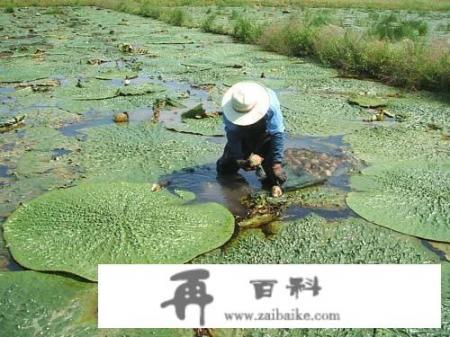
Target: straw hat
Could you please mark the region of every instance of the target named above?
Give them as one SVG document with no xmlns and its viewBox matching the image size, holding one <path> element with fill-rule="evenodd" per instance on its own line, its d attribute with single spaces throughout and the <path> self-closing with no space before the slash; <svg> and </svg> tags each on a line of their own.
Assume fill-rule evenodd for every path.
<svg viewBox="0 0 450 337">
<path fill-rule="evenodd" d="M 225 116 L 230 122 L 236 125 L 243 126 L 251 125 L 257 122 L 267 114 L 270 106 L 270 98 L 267 89 L 262 85 L 255 82 L 247 81 L 234 84 L 225 94 L 222 101 L 222 109 Z"/>
</svg>

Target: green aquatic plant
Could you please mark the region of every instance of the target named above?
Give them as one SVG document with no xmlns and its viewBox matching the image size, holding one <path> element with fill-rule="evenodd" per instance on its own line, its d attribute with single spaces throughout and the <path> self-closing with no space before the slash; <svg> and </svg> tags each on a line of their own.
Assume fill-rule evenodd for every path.
<svg viewBox="0 0 450 337">
<path fill-rule="evenodd" d="M 321 217 L 313 215 L 295 221 L 282 223 L 278 233 L 268 238 L 259 230 L 247 230 L 233 240 L 224 247 L 202 255 L 192 261 L 196 263 L 247 263 L 251 264 L 290 263 L 424 263 L 437 262 L 438 258 L 421 245 L 419 240 L 402 235 L 369 223 L 361 219 L 351 218 L 340 221 L 330 222 Z M 402 250 L 397 250 L 398 245 L 402 245 Z"/>
<path fill-rule="evenodd" d="M 138 77 L 138 72 L 131 70 L 125 70 L 111 69 L 103 70 L 105 69 L 100 69 L 97 73 L 95 77 L 97 79 L 102 80 L 125 79 L 133 79 Z"/>
<path fill-rule="evenodd" d="M 335 209 L 342 209 L 346 208 L 345 197 L 346 199 L 346 192 L 340 189 L 328 186 L 314 186 L 290 192 L 289 191 L 286 195 L 289 205 L 296 205 L 304 207 L 318 208 Z"/>
<path fill-rule="evenodd" d="M 172 329 L 97 329 L 97 287 L 94 283 L 81 282 L 67 277 L 30 271 L 22 271 L 20 272 L 0 272 L 0 304 L 2 311 L 0 318 L 1 331 L 4 336 L 36 337 L 44 335 L 48 337 L 70 336 L 75 337 L 98 337 L 102 336 L 115 337 L 181 337 L 194 335 L 192 330 Z"/>
<path fill-rule="evenodd" d="M 380 97 L 364 95 L 354 95 L 350 97 L 349 96 L 348 102 L 351 104 L 357 105 L 366 108 L 373 108 L 384 107 L 388 105 L 388 101 L 387 100 Z"/>
<path fill-rule="evenodd" d="M 160 125 L 155 125 L 148 123 L 139 123 L 127 125 L 116 125 L 92 128 L 87 131 L 88 139 L 83 143 L 80 154 L 74 154 L 73 159 L 80 162 L 86 173 L 87 177 L 93 180 L 108 181 L 115 181 L 120 180 L 138 182 L 155 182 L 159 176 L 179 169 L 186 168 L 213 161 L 217 159 L 221 151 L 221 146 L 208 141 L 197 136 L 171 132 Z"/>
<path fill-rule="evenodd" d="M 361 128 L 344 136 L 344 141 L 350 144 L 353 151 L 358 158 L 372 164 L 382 162 L 417 159 L 424 161 L 450 159 L 450 154 L 448 150 L 448 144 L 437 131 L 428 131 L 400 125 L 389 127 L 382 126 Z"/>
<path fill-rule="evenodd" d="M 0 273 L 0 304 L 2 308 L 2 314 L 0 318 L 0 325 L 3 335 L 33 337 L 42 334 L 53 336 L 60 334 L 65 334 L 73 336 L 94 336 L 96 313 L 96 288 L 94 284 L 81 282 L 65 277 L 27 271 L 22 272 L 6 272 Z M 51 318 L 58 314 L 58 319 Z"/>
<path fill-rule="evenodd" d="M 448 206 L 450 202 L 450 162 L 421 162 L 416 160 L 397 163 L 388 163 L 375 165 L 364 170 L 361 175 L 351 177 L 351 184 L 353 191 L 347 196 L 347 204 L 357 213 L 363 217 L 379 225 L 387 227 L 403 233 L 431 240 L 450 242 L 450 210 Z"/>
<path fill-rule="evenodd" d="M 224 127 L 221 118 L 217 117 L 209 117 L 196 120 L 198 119 L 187 119 L 183 120 L 183 123 L 172 124 L 170 123 L 166 123 L 165 126 L 167 129 L 183 133 L 199 135 L 219 137 L 220 136 L 225 136 Z"/>
<path fill-rule="evenodd" d="M 234 227 L 234 219 L 231 213 L 221 205 L 213 203 L 201 204 L 185 204 L 195 198 L 193 194 L 184 191 L 175 196 L 167 191 L 152 192 L 149 184 L 109 183 L 105 184 L 84 184 L 64 190 L 56 190 L 43 195 L 15 211 L 3 226 L 5 239 L 15 259 L 22 265 L 32 269 L 70 272 L 91 280 L 97 279 L 97 265 L 101 263 L 183 263 L 202 253 L 220 246 L 231 237 Z M 44 247 L 41 242 L 47 242 Z"/>
<path fill-rule="evenodd" d="M 345 99 L 330 97 L 325 97 L 313 94 L 304 95 L 284 94 L 279 97 L 283 104 L 282 108 L 286 123 L 287 130 L 294 135 L 338 135 L 346 133 L 350 133 L 361 128 L 363 124 L 362 119 L 363 114 L 361 113 L 360 108 L 347 104 Z"/>
</svg>

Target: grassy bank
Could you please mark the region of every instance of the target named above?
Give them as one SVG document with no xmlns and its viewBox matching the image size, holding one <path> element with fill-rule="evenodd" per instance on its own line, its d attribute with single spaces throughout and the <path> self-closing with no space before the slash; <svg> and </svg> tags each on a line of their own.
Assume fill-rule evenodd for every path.
<svg viewBox="0 0 450 337">
<path fill-rule="evenodd" d="M 443 11 L 450 10 L 450 0 L 444 0 L 433 1 L 425 0 L 263 0 L 198 0 L 168 0 L 163 2 L 165 6 L 209 6 L 213 5 L 222 6 L 241 6 L 250 5 L 276 7 L 284 7 L 288 6 L 297 7 L 318 7 L 341 8 L 360 8 L 383 9 L 398 9 L 428 11 Z M 162 1 L 154 0 L 132 0 L 128 1 L 114 0 L 12 0 L 1 0 L 0 6 L 4 6 L 9 3 L 14 5 L 31 6 L 76 5 L 100 5 L 104 7 L 115 8 L 122 2 L 126 2 L 132 5 L 135 3 L 139 4 L 146 3 L 152 6 L 161 6 Z"/>
<path fill-rule="evenodd" d="M 288 18 L 261 23 L 256 22 L 239 9 L 234 9 L 227 19 L 227 24 L 217 24 L 217 11 L 209 9 L 200 21 L 193 20 L 188 7 L 179 7 L 173 8 L 156 6 L 154 0 L 127 1 L 109 0 L 56 0 L 52 1 L 12 0 L 0 3 L 9 11 L 13 11 L 15 6 L 34 5 L 44 6 L 57 5 L 93 5 L 157 19 L 173 25 L 187 27 L 197 27 L 206 32 L 232 35 L 237 41 L 258 45 L 267 50 L 291 56 L 310 57 L 319 62 L 340 69 L 345 76 L 358 76 L 371 78 L 393 85 L 407 88 L 446 92 L 450 92 L 450 51 L 448 41 L 435 39 L 430 41 L 424 37 L 428 28 L 426 21 L 404 19 L 394 14 L 382 16 L 373 22 L 366 31 L 345 28 L 332 24 L 327 16 L 316 14 L 306 15 L 302 17 L 289 16 Z M 363 5 L 367 7 L 394 8 L 402 8 L 408 4 L 409 8 L 424 8 L 425 4 L 429 5 L 427 10 L 438 4 L 440 9 L 450 9 L 450 1 L 440 1 L 433 4 L 421 0 L 389 1 L 350 0 L 330 1 L 323 0 L 297 1 L 278 1 L 276 6 L 289 5 L 297 6 L 308 5 L 341 7 Z M 198 0 L 188 2 L 195 5 L 220 4 L 226 6 L 258 3 L 251 0 L 247 1 L 231 0 L 215 1 Z M 182 5 L 189 1 L 171 0 L 164 5 Z M 264 5 L 270 5 L 272 1 L 265 1 Z"/>
<path fill-rule="evenodd" d="M 390 33 L 383 30 L 381 34 L 375 30 L 363 33 L 333 25 L 325 24 L 314 25 L 304 20 L 291 19 L 287 22 L 274 22 L 252 39 L 268 50 L 294 56 L 310 56 L 324 64 L 338 68 L 346 75 L 351 76 L 355 75 L 377 79 L 389 84 L 414 89 L 427 89 L 433 91 L 439 91 L 448 92 L 450 87 L 450 52 L 445 42 L 436 40 L 430 42 L 420 38 L 420 33 L 412 29 L 405 29 L 403 37 L 393 33 L 391 37 L 379 36 Z M 407 21 L 404 26 L 411 25 Z"/>
</svg>

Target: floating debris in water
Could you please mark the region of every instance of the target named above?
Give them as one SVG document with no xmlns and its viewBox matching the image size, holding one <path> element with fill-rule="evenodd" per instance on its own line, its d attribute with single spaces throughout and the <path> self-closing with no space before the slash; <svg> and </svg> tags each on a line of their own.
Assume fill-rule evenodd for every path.
<svg viewBox="0 0 450 337">
<path fill-rule="evenodd" d="M 385 115 L 384 115 L 383 111 L 379 111 L 374 114 L 372 114 L 369 118 L 365 119 L 362 120 L 366 122 L 384 121 L 384 119 Z"/>
<path fill-rule="evenodd" d="M 21 126 L 22 125 L 24 121 L 26 116 L 24 115 L 20 115 L 22 116 L 16 116 L 10 119 L 4 120 L 0 120 L 0 132 L 6 132 Z"/>
<path fill-rule="evenodd" d="M 87 64 L 92 65 L 98 65 L 109 62 L 111 61 L 95 58 L 93 59 L 91 59 L 87 60 Z"/>
<path fill-rule="evenodd" d="M 117 113 L 114 117 L 114 122 L 119 123 L 123 123 L 128 122 L 129 119 L 128 112 L 120 112 L 122 113 Z"/>
<path fill-rule="evenodd" d="M 52 89 L 61 85 L 60 81 L 56 79 L 45 79 L 43 80 L 39 80 L 26 82 L 22 82 L 16 85 L 15 87 L 17 90 L 31 88 L 33 92 L 46 92 Z"/>
<path fill-rule="evenodd" d="M 149 52 L 147 49 L 134 46 L 131 44 L 127 43 L 123 43 L 118 45 L 118 47 L 121 52 L 126 54 L 130 54 L 145 55 L 151 57 L 157 57 L 157 55 Z"/>
</svg>

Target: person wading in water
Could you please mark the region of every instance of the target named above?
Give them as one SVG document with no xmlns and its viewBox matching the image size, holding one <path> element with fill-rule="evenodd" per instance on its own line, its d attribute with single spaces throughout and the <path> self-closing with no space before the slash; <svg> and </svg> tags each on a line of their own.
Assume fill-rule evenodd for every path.
<svg viewBox="0 0 450 337">
<path fill-rule="evenodd" d="M 222 103 L 223 116 L 227 140 L 223 155 L 217 162 L 217 172 L 220 177 L 237 174 L 240 168 L 249 171 L 255 170 L 262 179 L 263 185 L 270 188 L 273 196 L 278 197 L 282 195 L 282 185 L 287 181 L 287 176 L 283 168 L 283 161 L 285 129 L 279 101 L 274 91 L 256 82 L 245 81 L 237 83 L 227 90 L 223 98 Z"/>
</svg>

